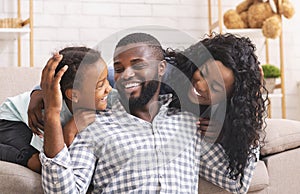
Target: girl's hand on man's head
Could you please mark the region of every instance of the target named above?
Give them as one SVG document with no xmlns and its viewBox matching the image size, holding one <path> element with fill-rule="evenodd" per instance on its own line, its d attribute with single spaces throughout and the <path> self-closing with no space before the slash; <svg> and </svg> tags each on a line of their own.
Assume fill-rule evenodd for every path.
<svg viewBox="0 0 300 194">
<path fill-rule="evenodd" d="M 42 72 L 41 85 L 42 90 L 43 94 L 43 97 L 45 112 L 46 115 L 47 111 L 51 111 L 53 113 L 60 113 L 62 106 L 62 94 L 60 88 L 60 81 L 62 77 L 66 70 L 67 70 L 68 66 L 65 66 L 58 71 L 55 76 L 55 70 L 62 59 L 62 55 L 56 54 L 51 58 L 50 58 L 43 70 Z"/>
</svg>

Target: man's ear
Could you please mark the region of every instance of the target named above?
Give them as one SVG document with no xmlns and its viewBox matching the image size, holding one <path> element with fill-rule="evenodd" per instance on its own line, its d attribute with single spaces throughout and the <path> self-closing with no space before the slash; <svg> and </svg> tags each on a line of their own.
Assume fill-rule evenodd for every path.
<svg viewBox="0 0 300 194">
<path fill-rule="evenodd" d="M 164 60 L 162 60 L 159 64 L 159 65 L 158 69 L 159 67 L 158 72 L 159 76 L 162 77 L 165 73 L 167 65 L 167 62 Z"/>
<path fill-rule="evenodd" d="M 80 92 L 78 90 L 74 89 L 68 89 L 65 91 L 65 95 L 67 99 L 75 103 L 77 103 L 79 100 L 80 96 Z"/>
</svg>

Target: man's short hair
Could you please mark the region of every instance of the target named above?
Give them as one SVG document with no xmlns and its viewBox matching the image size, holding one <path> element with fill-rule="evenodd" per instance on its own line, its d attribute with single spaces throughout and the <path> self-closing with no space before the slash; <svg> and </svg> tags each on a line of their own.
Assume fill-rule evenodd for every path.
<svg viewBox="0 0 300 194">
<path fill-rule="evenodd" d="M 133 33 L 124 37 L 117 43 L 116 48 L 123 46 L 126 46 L 130 44 L 134 44 L 141 43 L 153 48 L 154 53 L 154 56 L 158 57 L 158 60 L 164 60 L 164 51 L 159 41 L 153 36 L 149 34 L 143 33 Z"/>
</svg>

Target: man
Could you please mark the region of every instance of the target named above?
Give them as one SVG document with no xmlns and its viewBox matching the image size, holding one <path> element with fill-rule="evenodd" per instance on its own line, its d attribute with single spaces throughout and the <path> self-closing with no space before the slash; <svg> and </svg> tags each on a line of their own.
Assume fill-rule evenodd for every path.
<svg viewBox="0 0 300 194">
<path fill-rule="evenodd" d="M 79 133 L 68 150 L 65 146 L 59 145 L 60 149 L 52 150 L 57 141 L 50 142 L 46 140 L 57 130 L 61 130 L 58 113 L 61 108 L 61 95 L 58 86 L 59 81 L 64 72 L 64 68 L 53 78 L 53 72 L 59 61 L 58 57 L 49 61 L 42 74 L 42 88 L 44 92 L 45 112 L 45 146 L 45 151 L 41 154 L 43 185 L 45 193 L 85 193 L 90 183 L 94 186 L 93 193 L 198 193 L 198 179 L 200 163 L 201 150 L 208 150 L 206 145 L 201 146 L 201 133 L 197 131 L 195 123 L 197 119 L 191 113 L 185 112 L 170 113 L 167 106 L 171 99 L 169 95 L 159 96 L 160 82 L 166 67 L 160 43 L 153 37 L 147 34 L 137 33 L 126 36 L 118 43 L 114 56 L 115 80 L 118 93 L 112 104 L 112 108 L 106 112 L 98 112 L 95 123 Z M 223 172 L 217 172 L 217 176 L 210 178 L 227 184 L 234 188 L 235 181 L 226 179 L 226 167 Z M 223 166 L 222 159 L 227 160 L 221 152 L 217 157 L 219 164 Z M 212 157 L 207 157 L 201 161 L 203 167 Z M 213 169 L 204 169 L 208 174 L 215 173 Z M 215 156 L 208 151 L 207 156 Z M 216 149 L 220 149 L 217 145 Z"/>
<path fill-rule="evenodd" d="M 166 63 L 163 59 L 163 55 L 159 42 L 150 35 L 142 34 L 138 35 L 134 34 L 126 37 L 118 44 L 114 56 L 115 78 L 116 84 L 120 97 L 113 104 L 111 111 L 97 114 L 96 122 L 86 129 L 79 133 L 68 151 L 65 146 L 58 152 L 54 152 L 52 148 L 56 144 L 47 140 L 55 130 L 60 129 L 59 115 L 52 113 L 60 110 L 60 93 L 57 86 L 59 78 L 64 74 L 62 70 L 54 79 L 52 70 L 60 60 L 56 58 L 49 62 L 43 72 L 42 87 L 44 92 L 45 110 L 45 153 L 41 153 L 41 161 L 43 165 L 43 185 L 46 193 L 51 193 L 57 191 L 64 193 L 81 193 L 86 191 L 94 173 L 93 179 L 94 193 L 109 192 L 121 193 L 126 192 L 153 192 L 172 193 L 177 192 L 188 193 L 197 191 L 198 180 L 197 155 L 195 150 L 199 149 L 197 145 L 195 118 L 189 113 L 167 116 L 167 106 L 159 100 L 160 81 L 165 71 Z M 136 36 L 142 39 L 135 43 Z"/>
</svg>

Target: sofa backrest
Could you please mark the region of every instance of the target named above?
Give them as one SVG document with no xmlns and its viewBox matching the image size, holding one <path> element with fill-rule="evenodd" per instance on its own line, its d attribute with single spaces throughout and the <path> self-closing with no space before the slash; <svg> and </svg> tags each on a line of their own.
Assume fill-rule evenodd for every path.
<svg viewBox="0 0 300 194">
<path fill-rule="evenodd" d="M 35 86 L 40 83 L 40 78 L 42 70 L 42 68 L 40 67 L 0 67 L 0 103 L 1 103 L 8 97 L 14 96 L 24 92 L 32 90 L 34 86 Z"/>
</svg>

